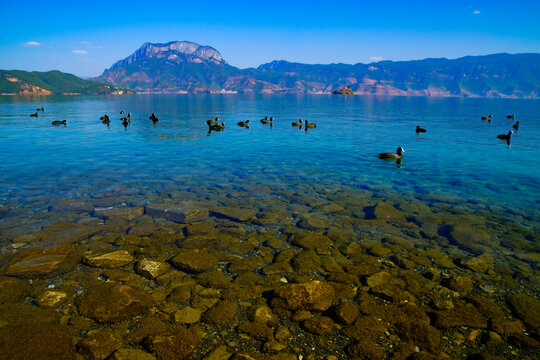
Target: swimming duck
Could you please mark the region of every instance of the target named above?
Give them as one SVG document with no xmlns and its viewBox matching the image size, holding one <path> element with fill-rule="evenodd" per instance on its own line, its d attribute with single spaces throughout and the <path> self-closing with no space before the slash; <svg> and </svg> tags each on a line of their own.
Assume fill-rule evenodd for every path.
<svg viewBox="0 0 540 360">
<path fill-rule="evenodd" d="M 249 122 L 251 121 L 247 120 L 244 122 L 238 122 L 237 125 L 241 127 L 245 127 L 249 128 Z"/>
<path fill-rule="evenodd" d="M 65 120 L 61 120 L 63 121 L 55 120 L 57 121 L 53 121 L 52 124 L 53 125 L 63 125 L 61 124 L 66 125 L 67 123 L 67 121 Z"/>
<path fill-rule="evenodd" d="M 40 111 L 44 112 L 44 107 L 40 108 L 37 108 L 36 111 Z"/>
<path fill-rule="evenodd" d="M 217 125 L 218 123 L 219 118 L 217 117 L 214 119 L 210 119 L 206 121 L 207 125 Z"/>
<path fill-rule="evenodd" d="M 209 124 L 209 131 L 213 130 L 214 131 L 219 131 L 223 130 L 225 126 L 224 122 L 222 122 L 221 125 L 217 124 Z"/>
<path fill-rule="evenodd" d="M 126 121 L 130 122 L 131 112 L 130 114 L 129 112 L 127 117 L 121 117 L 120 120 L 125 121 Z"/>
<path fill-rule="evenodd" d="M 102 120 L 102 123 L 107 125 L 108 127 L 110 123 L 110 119 L 107 117 L 106 119 Z"/>
<path fill-rule="evenodd" d="M 418 125 L 416 127 L 416 133 L 426 133 L 427 131 L 426 129 L 422 128 Z"/>
<path fill-rule="evenodd" d="M 301 119 L 300 118 L 298 122 L 292 122 L 291 125 L 297 127 L 302 127 L 303 120 Z"/>
<path fill-rule="evenodd" d="M 316 128 L 316 123 L 308 123 L 308 120 L 304 120 L 305 126 L 304 124 L 306 131 L 309 127 L 309 129 L 314 128 Z"/>
<path fill-rule="evenodd" d="M 37 118 L 38 117 L 38 113 L 37 112 L 33 114 L 30 114 L 30 117 L 36 117 Z"/>
<path fill-rule="evenodd" d="M 516 131 L 517 132 L 519 128 L 519 121 L 517 121 L 513 126 L 513 127 Z"/>
<path fill-rule="evenodd" d="M 486 117 L 487 116 L 483 116 L 482 115 L 481 120 L 491 120 L 492 116 L 491 113 L 490 115 Z"/>
<path fill-rule="evenodd" d="M 123 120 L 122 123 L 125 129 L 127 129 L 128 124 L 129 126 L 129 121 L 127 120 Z"/>
<path fill-rule="evenodd" d="M 265 118 L 260 120 L 261 123 L 264 124 L 273 124 L 273 117 L 269 117 L 271 118 L 269 119 L 268 120 L 266 116 Z"/>
<path fill-rule="evenodd" d="M 503 134 L 497 135 L 498 140 L 499 139 L 506 140 L 510 140 L 511 134 L 514 132 L 511 130 L 507 133 L 509 134 Z"/>
<path fill-rule="evenodd" d="M 152 120 L 154 124 L 157 122 L 158 122 L 158 118 L 156 117 L 154 113 L 153 112 L 149 118 L 151 120 Z"/>
<path fill-rule="evenodd" d="M 389 153 L 389 152 L 377 154 L 380 159 L 401 159 L 403 155 L 401 154 L 406 151 L 401 147 L 398 147 L 396 151 L 396 153 Z"/>
<path fill-rule="evenodd" d="M 507 115 L 506 118 L 509 119 L 515 119 L 515 114 L 511 114 L 513 115 Z"/>
<path fill-rule="evenodd" d="M 105 114 L 105 115 L 100 117 L 100 120 L 109 120 L 109 118 L 107 114 Z"/>
</svg>

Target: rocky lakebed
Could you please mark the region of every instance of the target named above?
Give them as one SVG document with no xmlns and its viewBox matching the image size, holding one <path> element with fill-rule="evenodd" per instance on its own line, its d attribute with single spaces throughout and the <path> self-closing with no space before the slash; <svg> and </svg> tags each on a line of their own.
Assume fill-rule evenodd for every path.
<svg viewBox="0 0 540 360">
<path fill-rule="evenodd" d="M 387 359 L 396 360 L 475 359 L 540 359 L 540 302 L 539 297 L 540 241 L 540 220 L 524 213 L 430 193 L 415 201 L 397 196 L 383 196 L 361 189 L 307 187 L 301 191 L 254 185 L 250 188 L 196 189 L 145 194 L 112 187 L 92 196 L 21 205 L 11 201 L 0 208 L 0 359 L 93 359 L 134 360 L 199 359 L 212 360 L 288 360 Z"/>
</svg>

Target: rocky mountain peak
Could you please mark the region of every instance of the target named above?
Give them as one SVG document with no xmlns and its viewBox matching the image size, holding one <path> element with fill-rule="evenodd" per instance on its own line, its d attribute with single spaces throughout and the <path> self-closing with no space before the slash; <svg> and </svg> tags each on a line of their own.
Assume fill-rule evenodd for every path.
<svg viewBox="0 0 540 360">
<path fill-rule="evenodd" d="M 204 46 L 188 41 L 173 41 L 168 43 L 145 43 L 130 56 L 113 64 L 110 69 L 105 71 L 110 71 L 149 58 L 176 58 L 181 54 L 196 62 L 207 61 L 218 63 L 226 64 L 221 55 L 217 50 L 209 46 Z"/>
</svg>

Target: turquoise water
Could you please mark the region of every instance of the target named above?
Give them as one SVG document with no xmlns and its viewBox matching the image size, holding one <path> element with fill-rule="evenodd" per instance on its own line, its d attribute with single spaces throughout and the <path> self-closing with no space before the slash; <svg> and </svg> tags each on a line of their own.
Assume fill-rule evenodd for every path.
<svg viewBox="0 0 540 360">
<path fill-rule="evenodd" d="M 331 186 L 359 188 L 413 198 L 434 194 L 457 198 L 461 201 L 498 207 L 536 217 L 540 208 L 540 169 L 536 164 L 540 141 L 540 125 L 536 117 L 540 109 L 539 100 L 377 97 L 304 96 L 178 95 L 135 95 L 110 97 L 53 96 L 36 98 L 1 97 L 0 105 L 0 202 L 35 206 L 42 203 L 44 209 L 57 199 L 90 197 L 107 188 L 118 187 L 134 189 L 134 183 L 158 194 L 166 183 L 175 182 L 180 188 L 189 189 L 202 181 L 217 185 L 238 187 L 259 184 L 295 189 L 305 184 L 318 187 Z M 395 151 L 398 145 L 405 149 L 405 156 L 400 164 L 375 158 L 378 152 Z M 495 137 L 512 129 L 514 121 L 506 118 L 506 114 L 515 114 L 520 123 L 520 130 L 512 136 L 511 147 Z M 226 123 L 225 131 L 208 134 L 205 120 L 217 116 Z M 317 128 L 306 132 L 290 127 L 299 117 L 317 123 Z M 133 113 L 131 123 L 126 130 L 119 119 L 121 110 Z M 273 128 L 261 124 L 258 120 L 267 115 L 276 118 Z M 110 128 L 100 122 L 99 117 L 106 113 L 112 118 Z M 28 116 L 42 105 L 46 111 L 36 119 Z M 238 127 L 235 123 L 249 119 L 252 124 L 250 129 Z M 160 120 L 155 126 L 147 117 L 154 111 Z M 417 135 L 414 130 L 417 124 L 427 129 L 428 133 Z M 68 120 L 67 126 L 53 127 L 51 121 Z M 481 121 L 480 116 L 494 114 L 493 122 Z"/>
</svg>

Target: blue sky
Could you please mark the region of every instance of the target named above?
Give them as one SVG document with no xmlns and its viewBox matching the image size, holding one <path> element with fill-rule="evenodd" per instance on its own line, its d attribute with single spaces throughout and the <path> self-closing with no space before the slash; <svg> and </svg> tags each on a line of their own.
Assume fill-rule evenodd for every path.
<svg viewBox="0 0 540 360">
<path fill-rule="evenodd" d="M 540 52 L 540 1 L 456 1 L 452 2 L 422 1 L 263 1 L 109 1 L 78 2 L 74 1 L 9 1 L 1 1 L 0 11 L 3 15 L 0 24 L 0 68 L 45 71 L 56 69 L 82 76 L 97 76 L 116 61 L 128 56 L 145 42 L 167 42 L 175 40 L 187 40 L 216 48 L 230 64 L 242 68 L 253 67 L 277 59 L 307 63 L 367 63 L 380 60 L 406 60 L 439 57 L 455 58 L 467 55 L 481 55 L 502 52 L 516 53 L 527 52 Z"/>
</svg>

